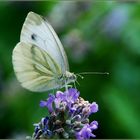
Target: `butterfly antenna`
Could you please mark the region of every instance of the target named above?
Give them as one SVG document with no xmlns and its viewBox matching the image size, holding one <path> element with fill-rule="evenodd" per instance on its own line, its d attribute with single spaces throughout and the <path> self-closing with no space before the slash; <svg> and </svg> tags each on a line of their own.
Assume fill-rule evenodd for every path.
<svg viewBox="0 0 140 140">
<path fill-rule="evenodd" d="M 80 86 L 80 84 L 76 79 L 76 83 Z"/>
<path fill-rule="evenodd" d="M 80 77 L 81 79 L 85 78 L 81 75 L 79 74 L 81 73 L 76 73 L 78 74 L 74 74 Z"/>
<path fill-rule="evenodd" d="M 77 89 L 76 86 L 75 81 L 74 84 L 74 88 Z"/>
<path fill-rule="evenodd" d="M 77 74 L 75 74 L 80 76 L 83 75 L 96 74 L 105 75 L 109 75 L 109 73 L 107 72 L 82 72 Z"/>
</svg>

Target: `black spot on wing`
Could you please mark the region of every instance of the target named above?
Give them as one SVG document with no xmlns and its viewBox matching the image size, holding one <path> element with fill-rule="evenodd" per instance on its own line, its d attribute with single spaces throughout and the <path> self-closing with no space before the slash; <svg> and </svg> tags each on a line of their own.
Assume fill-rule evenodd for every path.
<svg viewBox="0 0 140 140">
<path fill-rule="evenodd" d="M 37 35 L 33 33 L 31 36 L 31 39 L 35 41 L 36 41 L 37 37 Z"/>
</svg>

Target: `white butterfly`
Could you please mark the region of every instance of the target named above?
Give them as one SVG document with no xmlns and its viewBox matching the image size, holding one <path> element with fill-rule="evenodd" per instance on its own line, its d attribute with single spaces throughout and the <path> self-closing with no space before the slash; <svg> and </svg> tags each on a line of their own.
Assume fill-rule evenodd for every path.
<svg viewBox="0 0 140 140">
<path fill-rule="evenodd" d="M 45 91 L 53 89 L 61 88 L 70 83 L 76 81 L 76 75 L 72 73 L 69 72 L 69 67 L 66 55 L 62 45 L 58 37 L 50 24 L 39 15 L 35 13 L 31 12 L 29 12 L 23 25 L 20 37 L 20 41 L 16 46 L 13 51 L 12 59 L 13 63 L 14 70 L 18 79 L 23 87 L 29 90 L 38 92 Z"/>
</svg>

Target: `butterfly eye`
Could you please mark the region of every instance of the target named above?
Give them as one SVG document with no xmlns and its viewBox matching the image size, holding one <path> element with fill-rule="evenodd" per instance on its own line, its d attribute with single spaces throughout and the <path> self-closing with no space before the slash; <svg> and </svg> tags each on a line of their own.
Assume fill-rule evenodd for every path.
<svg viewBox="0 0 140 140">
<path fill-rule="evenodd" d="M 35 41 L 37 37 L 37 35 L 36 34 L 32 34 L 31 37 L 31 39 Z"/>
<path fill-rule="evenodd" d="M 76 80 L 77 76 L 76 78 L 76 74 L 75 76 L 73 73 L 72 80 Z"/>
</svg>

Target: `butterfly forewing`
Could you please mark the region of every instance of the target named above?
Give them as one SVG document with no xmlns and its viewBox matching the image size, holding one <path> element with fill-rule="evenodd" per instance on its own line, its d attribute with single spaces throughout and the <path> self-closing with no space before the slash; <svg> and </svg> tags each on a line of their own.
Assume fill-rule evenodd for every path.
<svg viewBox="0 0 140 140">
<path fill-rule="evenodd" d="M 20 41 L 22 42 L 34 44 L 38 47 L 44 49 L 50 56 L 51 54 L 52 59 L 56 61 L 56 63 L 60 66 L 62 73 L 64 73 L 68 70 L 69 72 L 69 68 L 67 58 L 65 52 L 61 43 L 58 37 L 53 29 L 50 24 L 39 15 L 32 12 L 29 12 L 23 25 L 22 31 L 21 32 Z"/>
</svg>

